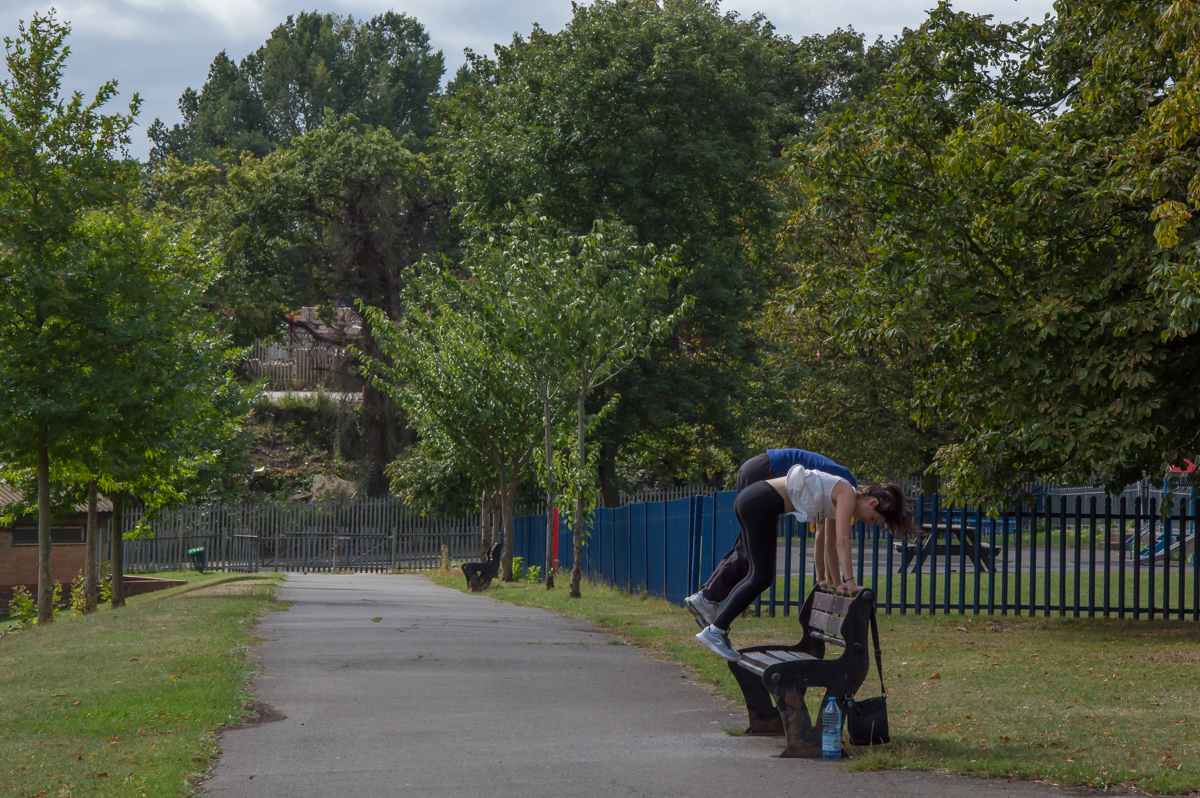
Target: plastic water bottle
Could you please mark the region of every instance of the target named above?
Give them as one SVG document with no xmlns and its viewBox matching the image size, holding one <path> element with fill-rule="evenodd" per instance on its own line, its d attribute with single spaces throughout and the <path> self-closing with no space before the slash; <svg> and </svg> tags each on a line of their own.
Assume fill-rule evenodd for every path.
<svg viewBox="0 0 1200 798">
<path fill-rule="evenodd" d="M 842 714 L 835 698 L 831 696 L 827 700 L 821 714 L 822 726 L 822 755 L 825 760 L 840 760 L 842 751 L 841 738 Z"/>
</svg>

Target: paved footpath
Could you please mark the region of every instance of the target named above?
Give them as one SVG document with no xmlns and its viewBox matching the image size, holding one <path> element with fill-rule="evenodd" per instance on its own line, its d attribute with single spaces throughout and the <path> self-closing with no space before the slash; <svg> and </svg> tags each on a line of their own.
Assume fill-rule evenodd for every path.
<svg viewBox="0 0 1200 798">
<path fill-rule="evenodd" d="M 744 726 L 744 712 L 724 706 L 702 686 L 682 677 L 679 665 L 654 660 L 637 648 L 620 645 L 585 622 L 442 588 L 419 576 L 361 575 L 290 575 L 279 595 L 293 606 L 266 616 L 258 634 L 268 641 L 254 650 L 264 669 L 253 691 L 285 719 L 226 731 L 221 740 L 222 755 L 206 789 L 217 795 L 268 798 L 427 796 L 507 798 L 644 796 L 702 798 L 775 798 L 782 796 L 933 798 L 940 796 L 1062 796 L 1069 791 L 1007 780 L 985 781 L 914 772 L 842 773 L 833 762 L 777 759 L 781 739 L 729 737 L 721 726 Z"/>
</svg>

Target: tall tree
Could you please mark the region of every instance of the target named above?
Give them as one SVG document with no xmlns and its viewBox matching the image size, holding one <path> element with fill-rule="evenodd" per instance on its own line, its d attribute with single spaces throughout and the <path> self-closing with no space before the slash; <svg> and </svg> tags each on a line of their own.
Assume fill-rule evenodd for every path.
<svg viewBox="0 0 1200 798">
<path fill-rule="evenodd" d="M 157 118 L 147 133 L 154 143 L 150 157 L 151 165 L 164 165 L 170 156 L 187 163 L 197 159 L 214 159 L 222 149 L 236 157 L 246 150 L 260 158 L 294 138 L 351 113 L 370 126 L 382 126 L 400 140 L 409 135 L 418 149 L 433 130 L 431 99 L 437 95 L 444 70 L 443 53 L 431 51 L 428 35 L 419 21 L 405 14 L 389 11 L 363 22 L 347 17 L 313 11 L 288 17 L 261 47 L 236 64 L 223 52 L 217 55 L 200 92 L 187 88 L 178 103 L 184 121 L 169 128 Z"/>
<path fill-rule="evenodd" d="M 506 206 L 542 194 L 543 212 L 577 236 L 587 234 L 598 219 L 631 225 L 640 243 L 677 248 L 683 270 L 676 291 L 697 297 L 695 308 L 672 335 L 607 388 L 623 397 L 606 434 L 613 446 L 666 437 L 702 427 L 723 446 L 737 446 L 742 431 L 738 407 L 753 346 L 743 326 L 762 297 L 766 281 L 753 259 L 770 227 L 769 197 L 761 181 L 770 153 L 770 130 L 775 121 L 776 60 L 770 28 L 760 18 L 742 20 L 700 0 L 606 0 L 576 7 L 572 21 L 558 34 L 536 29 L 498 49 L 495 59 L 472 57 L 475 81 L 459 80 L 446 110 L 445 148 L 456 175 L 465 217 L 487 223 L 506 219 Z M 612 445 L 606 449 L 605 485 L 611 488 Z"/>
<path fill-rule="evenodd" d="M 201 245 L 191 227 L 141 213 L 89 219 L 89 238 L 97 243 L 92 257 L 109 265 L 119 276 L 109 284 L 112 300 L 102 338 L 104 350 L 95 367 L 104 374 L 106 391 L 87 398 L 91 423 L 75 435 L 80 443 L 73 456 L 93 483 L 98 482 L 109 496 L 135 496 L 151 513 L 159 507 L 208 494 L 239 462 L 242 426 L 248 417 L 255 386 L 243 387 L 234 379 L 228 341 L 216 331 L 220 327 L 205 306 L 205 288 L 218 272 L 213 251 Z M 124 599 L 121 554 L 122 528 L 114 524 L 113 604 L 120 607 Z"/>
<path fill-rule="evenodd" d="M 83 293 L 88 306 L 67 305 L 57 321 L 60 326 L 86 325 L 89 342 L 73 349 L 75 374 L 71 394 L 74 409 L 50 453 L 52 515 L 86 500 L 91 505 L 98 488 L 114 499 L 115 510 L 126 497 L 133 496 L 150 509 L 207 493 L 240 449 L 239 430 L 249 412 L 248 391 L 233 380 L 225 340 L 212 332 L 216 321 L 203 309 L 204 286 L 215 271 L 215 264 L 200 253 L 188 228 L 146 215 L 134 208 L 116 208 L 86 213 L 75 232 L 89 247 L 74 262 L 72 280 L 63 286 L 102 284 L 103 290 Z M 6 457 L 6 477 L 22 489 L 30 482 L 41 492 L 33 453 L 14 447 Z M 117 511 L 113 531 L 113 604 L 123 604 L 121 515 Z M 96 576 L 94 513 L 89 508 L 89 546 L 84 577 L 93 607 Z M 9 385 L 20 391 L 20 384 L 6 374 Z"/>
<path fill-rule="evenodd" d="M 571 493 L 575 500 L 575 565 L 572 573 L 571 596 L 579 596 L 582 533 L 596 485 L 587 455 L 587 401 L 593 391 L 616 376 L 654 341 L 666 336 L 676 319 L 676 314 L 658 312 L 668 293 L 669 281 L 677 275 L 674 254 L 658 255 L 652 245 L 638 246 L 631 228 L 598 221 L 587 235 L 571 236 L 540 214 L 536 201 L 530 212 L 489 231 L 487 246 L 468 250 L 467 262 L 480 306 L 479 313 L 488 323 L 491 337 L 508 352 L 516 374 L 542 402 L 548 502 L 546 544 L 548 555 L 546 586 L 553 589 L 553 434 L 566 397 L 574 405 L 576 462 L 571 470 Z"/>
<path fill-rule="evenodd" d="M 0 413 L 0 451 L 7 460 L 33 459 L 37 477 L 39 541 L 39 623 L 52 621 L 50 458 L 75 446 L 75 432 L 90 421 L 85 397 L 104 390 L 104 375 L 93 369 L 108 302 L 109 279 L 115 275 L 112 265 L 89 260 L 92 244 L 83 223 L 95 209 L 118 207 L 130 202 L 136 187 L 136 165 L 119 159 L 141 100 L 135 96 L 127 114 L 104 115 L 99 110 L 116 95 L 116 82 L 105 83 L 88 103 L 78 91 L 65 101 L 59 95 L 63 66 L 70 50 L 63 44 L 70 28 L 51 15 L 34 15 L 27 26 L 22 22 L 17 38 L 4 38 L 9 77 L 0 84 L 0 267 L 0 307 L 4 320 L 0 325 Z"/>
<path fill-rule="evenodd" d="M 919 32 L 904 44 L 884 87 L 865 112 L 830 123 L 818 140 L 792 154 L 796 176 L 806 184 L 794 225 L 811 227 L 828 243 L 850 228 L 861 230 L 870 254 L 832 317 L 844 339 L 905 345 L 917 390 L 907 405 L 912 414 L 933 413 L 954 426 L 957 442 L 941 447 L 937 464 L 956 494 L 1000 500 L 1028 479 L 1104 480 L 1115 486 L 1151 473 L 1195 451 L 1200 430 L 1200 372 L 1190 367 L 1197 343 L 1196 240 L 1197 135 L 1187 119 L 1197 96 L 1196 13 L 1190 4 L 1164 1 L 1149 4 L 1059 3 L 1058 17 L 1039 25 L 1005 25 L 939 5 Z M 811 254 L 816 267 L 843 254 L 832 247 Z"/>
<path fill-rule="evenodd" d="M 549 219 L 521 215 L 500 228 L 476 236 L 484 242 L 468 248 L 466 264 L 472 277 L 479 281 L 472 295 L 477 299 L 477 312 L 489 329 L 489 337 L 509 354 L 516 376 L 541 403 L 543 432 L 542 473 L 546 495 L 546 552 L 545 584 L 548 590 L 555 587 L 554 547 L 553 542 L 556 501 L 556 484 L 553 436 L 566 408 L 564 399 L 572 365 L 567 362 L 565 316 L 570 298 L 560 295 L 554 275 L 574 267 L 570 244 L 553 238 Z"/>
<path fill-rule="evenodd" d="M 474 288 L 435 277 L 414 294 L 425 296 L 415 302 L 418 310 L 407 315 L 398 329 L 379 308 L 364 308 L 364 316 L 375 325 L 382 359 L 363 353 L 364 369 L 377 388 L 393 393 L 408 411 L 412 422 L 428 445 L 437 449 L 445 460 L 456 462 L 476 475 L 485 489 L 494 485 L 499 493 L 505 546 L 502 561 L 504 581 L 512 581 L 513 534 L 512 519 L 517 490 L 535 456 L 540 432 L 540 407 L 534 394 L 514 376 L 514 365 L 506 352 L 492 341 L 478 318 L 469 311 L 474 302 L 464 302 L 462 293 Z"/>
<path fill-rule="evenodd" d="M 332 315 L 339 304 L 358 302 L 382 310 L 391 325 L 402 313 L 401 293 L 409 270 L 435 244 L 449 214 L 449 197 L 439 194 L 424 157 L 410 152 L 384 128 L 370 127 L 349 116 L 296 138 L 290 145 L 260 160 L 250 155 L 228 170 L 222 186 L 213 167 L 172 162 L 157 178 L 160 194 L 189 216 L 199 216 L 202 229 L 215 240 L 224 257 L 223 282 L 214 288 L 214 298 L 232 320 L 233 339 L 240 343 L 277 334 L 286 308 L 316 304 Z M 386 468 L 396 455 L 398 430 L 405 428 L 390 395 L 369 383 L 364 394 L 362 425 L 368 452 L 367 494 L 382 495 L 388 491 Z M 372 316 L 364 318 L 356 346 L 369 358 L 382 358 Z M 344 346 L 349 337 L 311 330 L 313 335 Z"/>
</svg>

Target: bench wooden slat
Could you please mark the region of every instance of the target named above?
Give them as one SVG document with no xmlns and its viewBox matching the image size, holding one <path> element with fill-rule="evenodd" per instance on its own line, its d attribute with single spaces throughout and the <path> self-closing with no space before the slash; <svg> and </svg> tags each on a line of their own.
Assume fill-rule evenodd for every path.
<svg viewBox="0 0 1200 798">
<path fill-rule="evenodd" d="M 746 661 L 763 668 L 779 663 L 778 660 L 774 659 L 762 652 L 750 652 L 742 655 L 742 660 Z"/>
<path fill-rule="evenodd" d="M 813 609 L 840 615 L 845 615 L 848 611 L 854 599 L 848 597 L 838 596 L 830 593 L 818 592 L 813 595 Z"/>
<path fill-rule="evenodd" d="M 762 676 L 766 668 L 749 661 L 744 657 L 733 664 L 735 664 L 744 669 L 759 675 Z"/>
<path fill-rule="evenodd" d="M 835 636 L 840 636 L 843 621 L 843 617 L 830 614 L 815 610 L 810 615 L 809 626 Z"/>
<path fill-rule="evenodd" d="M 783 661 L 794 661 L 808 659 L 815 659 L 811 655 L 801 652 L 796 652 L 777 650 L 771 650 L 770 654 L 774 657 Z"/>
</svg>

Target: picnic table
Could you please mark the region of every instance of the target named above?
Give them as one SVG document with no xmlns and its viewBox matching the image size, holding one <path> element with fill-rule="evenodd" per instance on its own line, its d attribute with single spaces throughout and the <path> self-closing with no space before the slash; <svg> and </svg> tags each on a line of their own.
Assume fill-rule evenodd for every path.
<svg viewBox="0 0 1200 798">
<path fill-rule="evenodd" d="M 924 566 L 926 560 L 939 554 L 945 557 L 957 557 L 961 555 L 974 564 L 976 571 L 993 571 L 995 558 L 992 545 L 979 539 L 979 530 L 974 522 L 965 523 L 940 523 L 935 527 L 930 523 L 922 524 L 920 540 L 914 544 L 896 540 L 894 545 L 899 552 L 907 549 L 910 564 L 909 572 L 915 573 Z"/>
</svg>

